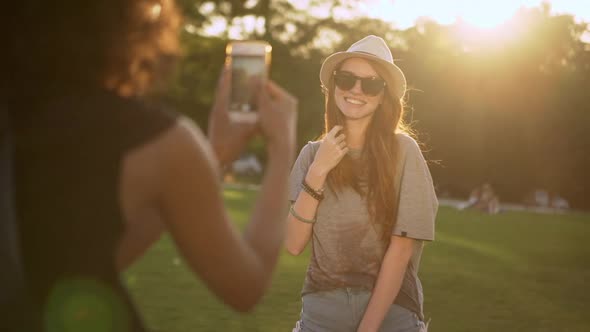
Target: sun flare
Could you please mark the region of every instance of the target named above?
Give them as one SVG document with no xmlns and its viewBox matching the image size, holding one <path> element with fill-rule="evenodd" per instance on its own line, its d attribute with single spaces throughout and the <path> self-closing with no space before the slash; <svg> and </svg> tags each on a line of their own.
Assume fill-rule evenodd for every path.
<svg viewBox="0 0 590 332">
<path fill-rule="evenodd" d="M 441 24 L 451 24 L 457 21 L 462 21 L 481 29 L 491 29 L 500 25 L 511 18 L 521 6 L 532 7 L 537 6 L 543 1 L 537 0 L 506 0 L 484 1 L 462 0 L 433 1 L 429 0 L 399 0 L 395 1 L 379 0 L 375 0 L 366 3 L 365 7 L 368 15 L 388 21 L 399 27 L 405 28 L 414 24 L 416 19 L 420 17 L 427 17 L 432 19 Z"/>
<path fill-rule="evenodd" d="M 477 1 L 465 2 L 462 7 L 463 8 L 457 10 L 457 18 L 462 20 L 478 28 L 485 29 L 492 29 L 497 27 L 511 18 L 519 7 L 515 7 L 514 1 L 508 0 L 497 0 L 495 1 Z"/>
</svg>

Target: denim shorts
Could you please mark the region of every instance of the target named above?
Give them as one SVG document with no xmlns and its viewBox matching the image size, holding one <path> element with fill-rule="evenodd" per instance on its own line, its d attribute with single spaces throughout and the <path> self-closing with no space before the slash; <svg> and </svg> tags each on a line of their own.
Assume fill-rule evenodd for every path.
<svg viewBox="0 0 590 332">
<path fill-rule="evenodd" d="M 302 299 L 303 304 L 300 318 L 292 332 L 356 332 L 369 301 L 371 295 L 370 291 L 347 288 L 311 293 L 304 295 Z M 381 325 L 380 332 L 427 332 L 427 325 L 421 320 L 417 314 L 399 305 L 393 304 L 386 315 Z"/>
</svg>

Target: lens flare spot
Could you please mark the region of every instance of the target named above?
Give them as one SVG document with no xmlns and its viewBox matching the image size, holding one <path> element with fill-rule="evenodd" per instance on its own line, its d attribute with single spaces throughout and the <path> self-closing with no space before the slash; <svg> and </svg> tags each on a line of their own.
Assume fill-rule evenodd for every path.
<svg viewBox="0 0 590 332">
<path fill-rule="evenodd" d="M 68 332 L 81 331 L 92 332 L 107 331 L 120 332 L 129 331 L 129 319 L 126 307 L 121 299 L 107 286 L 95 280 L 87 279 L 71 279 L 69 280 L 62 280 L 55 285 L 50 294 L 45 309 L 45 324 L 47 332 Z"/>
</svg>

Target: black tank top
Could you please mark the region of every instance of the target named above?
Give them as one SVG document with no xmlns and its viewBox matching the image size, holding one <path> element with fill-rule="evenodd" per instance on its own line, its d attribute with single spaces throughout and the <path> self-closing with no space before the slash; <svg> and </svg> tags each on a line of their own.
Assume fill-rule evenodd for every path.
<svg viewBox="0 0 590 332">
<path fill-rule="evenodd" d="M 89 331 L 101 326 L 110 331 L 145 331 L 144 327 L 115 266 L 115 253 L 124 229 L 119 193 L 122 160 L 130 150 L 152 141 L 175 123 L 176 114 L 149 107 L 136 100 L 122 98 L 108 91 L 73 94 L 55 99 L 32 111 L 17 113 L 15 173 L 17 218 L 19 225 L 24 269 L 35 312 L 30 319 L 36 322 L 36 331 Z"/>
</svg>

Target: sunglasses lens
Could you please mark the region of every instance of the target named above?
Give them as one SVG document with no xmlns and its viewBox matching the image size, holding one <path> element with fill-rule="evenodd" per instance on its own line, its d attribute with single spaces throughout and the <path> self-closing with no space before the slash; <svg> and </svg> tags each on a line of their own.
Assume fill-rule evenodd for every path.
<svg viewBox="0 0 590 332">
<path fill-rule="evenodd" d="M 383 89 L 385 85 L 383 80 L 377 79 L 364 79 L 360 82 L 362 82 L 362 89 L 365 94 L 373 96 L 379 94 Z"/>
<path fill-rule="evenodd" d="M 356 83 L 357 79 L 361 81 L 361 88 L 364 94 L 374 96 L 380 93 L 383 89 L 385 85 L 384 81 L 380 79 L 368 78 L 361 78 L 349 73 L 345 72 L 336 72 L 334 75 L 334 81 L 336 86 L 343 91 L 347 91 L 352 89 Z"/>
<path fill-rule="evenodd" d="M 356 82 L 356 78 L 354 76 L 342 73 L 339 73 L 334 75 L 334 80 L 337 87 L 342 90 L 347 91 L 351 89 L 352 89 Z"/>
</svg>

